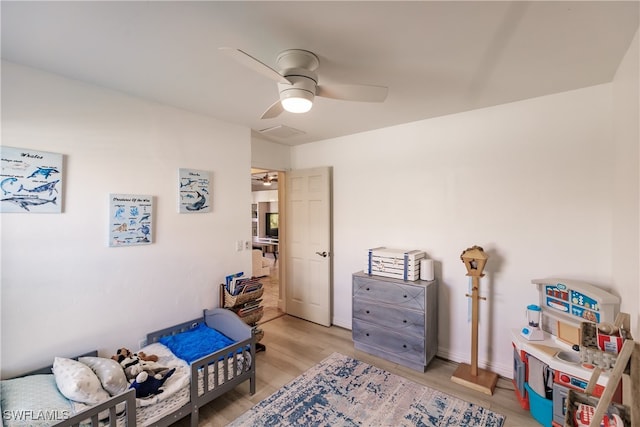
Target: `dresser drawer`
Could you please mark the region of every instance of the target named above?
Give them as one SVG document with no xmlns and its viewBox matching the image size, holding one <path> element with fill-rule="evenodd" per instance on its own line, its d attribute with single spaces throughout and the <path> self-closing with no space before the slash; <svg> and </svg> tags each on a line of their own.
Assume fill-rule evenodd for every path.
<svg viewBox="0 0 640 427">
<path fill-rule="evenodd" d="M 354 276 L 353 281 L 353 295 L 354 299 L 367 299 L 395 305 L 402 308 L 408 308 L 425 311 L 425 290 L 424 286 L 413 285 L 397 283 L 390 281 L 384 282 L 379 279 L 372 279 L 366 276 Z"/>
<path fill-rule="evenodd" d="M 379 304 L 368 300 L 355 298 L 353 301 L 353 317 L 374 324 L 390 328 L 402 333 L 424 336 L 425 322 L 425 313 L 420 311 L 405 309 L 394 306 Z"/>
<path fill-rule="evenodd" d="M 391 330 L 357 319 L 353 319 L 352 328 L 353 339 L 357 343 L 361 343 L 379 350 L 407 360 L 423 364 L 425 363 L 425 344 L 424 337 L 413 335 L 406 335 L 402 334 L 397 331 Z"/>
</svg>

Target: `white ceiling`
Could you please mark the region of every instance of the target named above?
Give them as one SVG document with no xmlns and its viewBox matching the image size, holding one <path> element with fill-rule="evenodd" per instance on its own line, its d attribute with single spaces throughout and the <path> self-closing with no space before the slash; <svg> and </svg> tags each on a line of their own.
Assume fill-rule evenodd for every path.
<svg viewBox="0 0 640 427">
<path fill-rule="evenodd" d="M 1 1 L 2 58 L 119 91 L 246 126 L 256 131 L 282 125 L 303 131 L 303 135 L 268 140 L 293 145 L 604 83 L 610 82 L 638 27 L 639 1 L 565 2 L 401 1 L 196 2 L 174 1 L 39 2 Z M 217 50 L 223 46 L 240 48 L 274 68 L 278 52 L 295 47 L 312 51 L 320 58 L 319 83 L 357 83 L 388 86 L 390 94 L 383 104 L 361 103 L 316 98 L 312 111 L 301 115 L 284 113 L 276 119 L 260 120 L 261 114 L 278 98 L 276 83 L 248 69 Z"/>
</svg>

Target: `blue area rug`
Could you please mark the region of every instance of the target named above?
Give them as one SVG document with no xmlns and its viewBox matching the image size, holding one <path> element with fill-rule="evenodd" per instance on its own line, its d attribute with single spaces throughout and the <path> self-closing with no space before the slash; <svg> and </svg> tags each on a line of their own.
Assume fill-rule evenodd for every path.
<svg viewBox="0 0 640 427">
<path fill-rule="evenodd" d="M 258 404 L 234 421 L 228 426 L 329 426 L 333 427 L 344 426 L 489 426 L 502 427 L 505 417 L 490 410 L 416 383 L 399 376 L 338 353 L 333 354 Z"/>
</svg>

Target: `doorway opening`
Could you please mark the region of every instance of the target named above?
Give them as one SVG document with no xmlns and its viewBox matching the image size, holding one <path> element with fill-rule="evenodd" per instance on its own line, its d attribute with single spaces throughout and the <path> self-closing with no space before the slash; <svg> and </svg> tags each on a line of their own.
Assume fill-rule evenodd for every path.
<svg viewBox="0 0 640 427">
<path fill-rule="evenodd" d="M 251 209 L 252 257 L 252 276 L 258 277 L 264 288 L 261 304 L 262 303 L 264 314 L 258 323 L 261 324 L 279 317 L 285 314 L 283 305 L 281 271 L 282 260 L 280 255 L 284 253 L 283 240 L 284 219 L 280 207 L 283 199 L 282 192 L 285 177 L 283 172 L 251 168 L 252 201 Z"/>
</svg>

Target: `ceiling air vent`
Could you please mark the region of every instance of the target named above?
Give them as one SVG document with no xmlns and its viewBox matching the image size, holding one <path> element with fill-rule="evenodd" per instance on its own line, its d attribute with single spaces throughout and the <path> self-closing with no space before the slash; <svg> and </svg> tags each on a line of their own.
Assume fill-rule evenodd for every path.
<svg viewBox="0 0 640 427">
<path fill-rule="evenodd" d="M 278 138 L 288 138 L 293 136 L 305 134 L 305 132 L 300 130 L 283 125 L 278 125 L 272 127 L 266 128 L 258 131 L 263 135 Z"/>
</svg>

